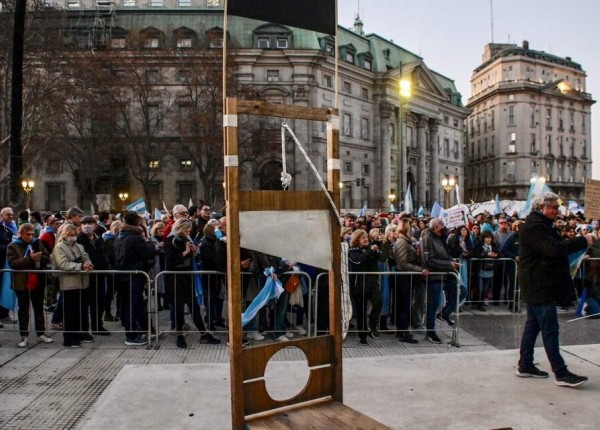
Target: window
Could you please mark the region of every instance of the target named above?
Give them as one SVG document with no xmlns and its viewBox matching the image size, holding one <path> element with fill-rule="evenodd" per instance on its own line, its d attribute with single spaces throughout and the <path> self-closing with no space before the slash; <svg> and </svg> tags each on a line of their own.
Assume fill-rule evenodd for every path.
<svg viewBox="0 0 600 430">
<path fill-rule="evenodd" d="M 361 118 L 361 139 L 364 140 L 369 140 L 369 120 L 366 118 Z"/>
<path fill-rule="evenodd" d="M 193 163 L 191 159 L 180 159 L 179 166 L 180 166 L 180 170 L 193 170 Z"/>
<path fill-rule="evenodd" d="M 516 153 L 516 133 L 512 132 L 514 133 L 509 133 L 509 141 L 508 152 L 511 153 Z"/>
<path fill-rule="evenodd" d="M 178 105 L 177 119 L 178 125 L 178 130 L 181 135 L 187 135 L 189 130 L 191 129 L 191 124 L 192 120 L 191 115 L 191 105 L 187 103 L 182 103 Z"/>
<path fill-rule="evenodd" d="M 223 46 L 223 39 L 221 38 L 213 38 L 209 40 L 209 48 L 214 49 L 222 48 Z"/>
<path fill-rule="evenodd" d="M 334 45 L 330 44 L 327 44 L 325 50 L 327 54 L 328 55 L 333 57 L 334 55 L 335 57 L 335 52 Z"/>
<path fill-rule="evenodd" d="M 64 183 L 46 183 L 46 208 L 53 210 L 58 210 L 58 209 L 66 207 L 64 199 Z"/>
<path fill-rule="evenodd" d="M 121 37 L 117 38 L 113 37 L 110 41 L 110 47 L 114 49 L 124 49 L 126 46 L 126 39 Z"/>
<path fill-rule="evenodd" d="M 159 82 L 160 78 L 160 73 L 158 69 L 147 69 L 146 72 L 146 82 L 152 84 Z"/>
<path fill-rule="evenodd" d="M 343 135 L 347 137 L 352 137 L 352 118 L 351 114 L 345 113 L 343 115 Z"/>
<path fill-rule="evenodd" d="M 535 105 L 531 105 L 530 108 L 530 125 L 531 127 L 535 127 L 536 126 L 535 117 Z"/>
<path fill-rule="evenodd" d="M 581 125 L 582 133 L 585 134 L 586 132 L 586 116 L 585 112 L 582 112 L 582 121 Z"/>
<path fill-rule="evenodd" d="M 488 140 L 486 137 L 484 140 L 484 156 L 487 157 L 488 155 Z"/>
<path fill-rule="evenodd" d="M 351 83 L 347 81 L 344 81 L 343 84 L 343 92 L 348 93 L 346 94 L 350 94 L 352 93 L 351 88 Z"/>
<path fill-rule="evenodd" d="M 507 173 L 507 179 L 505 179 L 509 182 L 515 182 L 516 180 L 516 163 L 513 161 L 507 163 L 506 171 Z"/>
<path fill-rule="evenodd" d="M 345 61 L 349 63 L 354 64 L 354 53 L 352 52 L 346 52 Z"/>
<path fill-rule="evenodd" d="M 352 166 L 352 162 L 350 161 L 345 161 L 344 164 L 344 173 L 351 174 L 352 174 L 353 169 Z"/>
<path fill-rule="evenodd" d="M 495 127 L 495 111 L 492 111 L 491 114 L 491 129 L 493 130 Z"/>
<path fill-rule="evenodd" d="M 563 138 L 564 137 L 560 136 L 558 137 L 559 151 L 559 155 L 563 156 L 564 155 Z"/>
<path fill-rule="evenodd" d="M 457 128 L 459 124 L 459 123 L 458 119 L 454 119 L 453 122 L 453 126 Z"/>
<path fill-rule="evenodd" d="M 546 127 L 548 128 L 552 128 L 552 110 L 551 108 L 547 108 L 546 111 Z"/>
<path fill-rule="evenodd" d="M 535 133 L 531 133 L 531 151 L 530 149 L 531 154 L 536 155 L 537 155 L 538 152 L 536 146 L 536 135 Z"/>
<path fill-rule="evenodd" d="M 368 89 L 363 87 L 361 90 L 361 95 L 363 100 L 369 100 L 369 91 Z"/>
<path fill-rule="evenodd" d="M 287 38 L 278 38 L 276 44 L 277 48 L 280 49 L 284 49 L 288 48 L 288 46 L 289 42 Z"/>
<path fill-rule="evenodd" d="M 570 112 L 570 131 L 574 132 L 575 130 L 575 114 L 574 112 Z"/>
<path fill-rule="evenodd" d="M 177 184 L 178 196 L 178 200 L 176 201 L 186 202 L 190 199 L 194 200 L 194 182 L 178 182 Z"/>
<path fill-rule="evenodd" d="M 147 105 L 147 111 L 149 126 L 150 130 L 163 130 L 163 125 L 160 114 L 160 110 L 159 105 Z"/>
<path fill-rule="evenodd" d="M 495 154 L 495 137 L 493 134 L 491 137 L 491 155 L 494 156 Z"/>
<path fill-rule="evenodd" d="M 514 110 L 514 106 L 509 106 L 508 111 L 508 125 L 510 126 L 514 126 L 515 124 Z"/>
<path fill-rule="evenodd" d="M 323 75 L 323 85 L 328 88 L 332 88 L 333 87 L 332 78 L 330 75 Z"/>
<path fill-rule="evenodd" d="M 587 148 L 586 141 L 585 139 L 581 141 L 582 147 L 582 158 L 587 158 Z"/>
<path fill-rule="evenodd" d="M 558 111 L 559 126 L 559 130 L 563 130 L 564 128 L 563 114 L 563 110 L 562 109 Z"/>
<path fill-rule="evenodd" d="M 267 70 L 267 81 L 270 82 L 279 82 L 279 70 Z"/>
<path fill-rule="evenodd" d="M 192 73 L 191 69 L 179 69 L 178 72 L 178 78 L 180 82 L 190 82 L 192 78 Z"/>
<path fill-rule="evenodd" d="M 136 1 L 134 0 L 123 0 L 123 6 L 126 7 L 135 7 L 136 5 Z"/>
<path fill-rule="evenodd" d="M 76 8 L 80 7 L 80 3 L 79 0 L 67 0 L 67 7 L 70 8 Z"/>
<path fill-rule="evenodd" d="M 572 157 L 576 156 L 575 155 L 575 139 L 571 139 L 569 147 L 569 155 Z"/>
<path fill-rule="evenodd" d="M 459 143 L 456 139 L 453 143 L 454 148 L 453 149 L 454 157 L 455 159 L 459 159 L 460 157 L 459 147 Z"/>
<path fill-rule="evenodd" d="M 444 115 L 443 118 L 443 123 L 447 125 L 449 124 L 449 117 L 446 115 Z"/>
<path fill-rule="evenodd" d="M 59 158 L 50 158 L 47 160 L 46 171 L 47 173 L 52 174 L 57 174 L 62 173 L 62 166 L 61 159 Z"/>
<path fill-rule="evenodd" d="M 150 6 L 153 7 L 162 7 L 163 5 L 163 0 L 150 0 Z"/>
<path fill-rule="evenodd" d="M 266 37 L 259 37 L 257 43 L 257 47 L 262 49 L 266 49 L 270 48 L 270 39 Z"/>
<path fill-rule="evenodd" d="M 449 157 L 450 150 L 450 146 L 449 139 L 445 138 L 444 137 L 443 146 L 443 155 L 447 157 Z"/>
<path fill-rule="evenodd" d="M 151 160 L 148 167 L 151 169 L 158 169 L 160 164 L 159 161 L 160 160 Z"/>
<path fill-rule="evenodd" d="M 190 37 L 182 37 L 177 39 L 177 43 L 176 44 L 177 48 L 191 48 L 192 46 L 192 38 Z"/>
<path fill-rule="evenodd" d="M 180 7 L 191 7 L 191 0 L 179 0 L 178 4 L 179 4 Z"/>
<path fill-rule="evenodd" d="M 219 7 L 220 1 L 221 0 L 207 0 L 207 7 Z"/>
<path fill-rule="evenodd" d="M 370 164 L 363 163 L 362 166 L 362 175 L 370 175 Z"/>
<path fill-rule="evenodd" d="M 547 153 L 549 154 L 553 154 L 552 147 L 552 138 L 549 134 L 546 139 L 547 147 Z"/>
<path fill-rule="evenodd" d="M 371 60 L 365 59 L 364 62 L 364 68 L 368 70 L 372 70 L 372 64 Z"/>
</svg>

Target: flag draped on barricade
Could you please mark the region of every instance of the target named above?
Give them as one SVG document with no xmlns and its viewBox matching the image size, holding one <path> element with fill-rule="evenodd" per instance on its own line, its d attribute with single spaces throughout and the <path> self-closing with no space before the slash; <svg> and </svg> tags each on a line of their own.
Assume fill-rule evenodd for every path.
<svg viewBox="0 0 600 430">
<path fill-rule="evenodd" d="M 246 325 L 255 317 L 259 310 L 266 306 L 268 302 L 274 298 L 278 298 L 284 290 L 284 289 L 280 281 L 274 277 L 274 271 L 273 267 L 265 268 L 264 274 L 267 278 L 266 282 L 264 286 L 248 307 L 242 314 L 242 326 Z"/>
<path fill-rule="evenodd" d="M 201 278 L 201 274 L 194 274 L 193 277 L 194 291 L 196 295 L 197 302 L 199 306 L 203 306 L 203 287 Z M 198 265 L 196 259 L 192 257 L 192 267 L 193 271 L 198 271 Z"/>
<path fill-rule="evenodd" d="M 7 271 L 3 272 L 2 279 L 2 289 L 0 293 L 0 306 L 6 309 L 11 310 L 15 309 L 16 301 L 16 296 L 14 291 L 12 288 L 12 273 Z M 11 269 L 7 258 L 4 264 L 4 269 Z"/>
<path fill-rule="evenodd" d="M 574 279 L 585 256 L 587 249 L 583 249 L 585 250 L 580 250 L 572 253 L 568 255 L 568 258 L 571 278 Z"/>
</svg>

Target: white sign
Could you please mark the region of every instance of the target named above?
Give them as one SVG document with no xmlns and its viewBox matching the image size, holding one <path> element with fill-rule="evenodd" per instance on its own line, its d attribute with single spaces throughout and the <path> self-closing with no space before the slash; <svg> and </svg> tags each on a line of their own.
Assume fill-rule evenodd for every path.
<svg viewBox="0 0 600 430">
<path fill-rule="evenodd" d="M 449 229 L 465 225 L 467 224 L 467 215 L 465 207 L 454 207 L 452 208 L 443 210 L 440 215 L 440 219 L 443 221 L 445 226 Z"/>
</svg>

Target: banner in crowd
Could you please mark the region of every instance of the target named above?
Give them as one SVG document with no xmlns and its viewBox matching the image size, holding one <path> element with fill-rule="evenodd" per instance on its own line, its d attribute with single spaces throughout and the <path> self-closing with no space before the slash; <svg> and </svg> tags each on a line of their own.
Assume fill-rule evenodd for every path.
<svg viewBox="0 0 600 430">
<path fill-rule="evenodd" d="M 600 180 L 595 180 L 587 178 L 585 184 L 585 198 L 584 202 L 585 212 L 585 217 L 587 218 L 600 219 Z"/>
<path fill-rule="evenodd" d="M 467 213 L 464 207 L 460 206 L 447 209 L 441 211 L 440 217 L 443 221 L 445 226 L 449 229 L 465 225 L 467 224 Z"/>
</svg>

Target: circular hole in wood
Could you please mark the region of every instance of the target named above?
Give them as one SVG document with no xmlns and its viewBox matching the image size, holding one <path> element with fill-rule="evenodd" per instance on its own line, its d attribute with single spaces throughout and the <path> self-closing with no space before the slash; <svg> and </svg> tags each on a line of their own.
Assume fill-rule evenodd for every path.
<svg viewBox="0 0 600 430">
<path fill-rule="evenodd" d="M 290 399 L 301 393 L 307 384 L 309 379 L 310 371 L 306 356 L 300 348 L 291 346 L 282 349 L 272 356 L 268 362 L 264 374 L 266 389 L 272 399 L 278 401 L 282 401 Z"/>
</svg>

